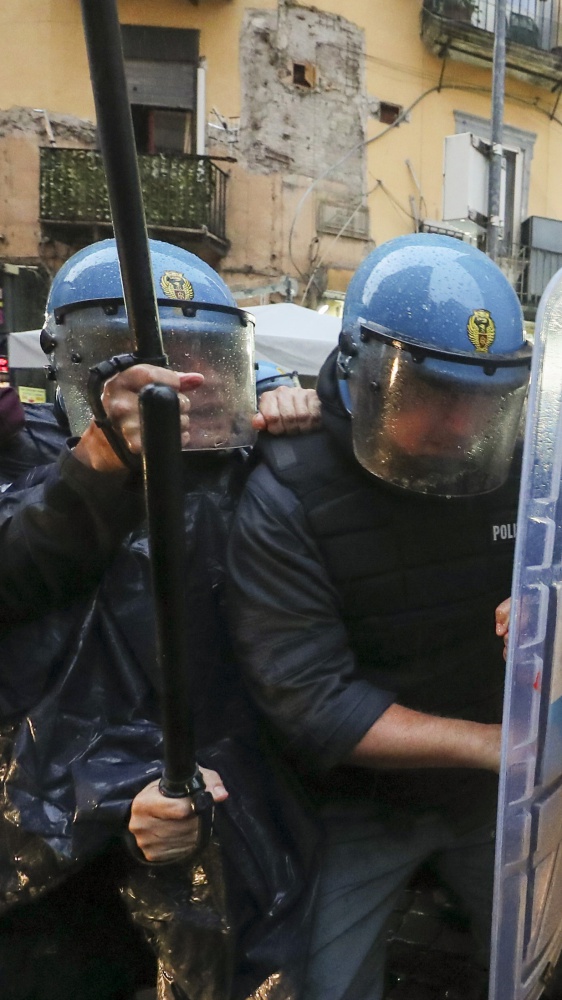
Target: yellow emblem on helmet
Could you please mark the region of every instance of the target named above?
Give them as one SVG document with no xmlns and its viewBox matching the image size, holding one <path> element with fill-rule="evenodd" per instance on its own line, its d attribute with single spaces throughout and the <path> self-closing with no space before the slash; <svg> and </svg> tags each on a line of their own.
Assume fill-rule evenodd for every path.
<svg viewBox="0 0 562 1000">
<path fill-rule="evenodd" d="M 495 324 L 489 311 L 484 309 L 478 309 L 473 311 L 468 321 L 467 328 L 469 338 L 478 353 L 487 353 L 494 340 L 496 332 Z"/>
<path fill-rule="evenodd" d="M 170 298 L 181 300 L 192 300 L 194 297 L 194 290 L 189 280 L 181 272 L 169 270 L 163 273 L 160 279 L 161 286 L 166 296 Z"/>
</svg>

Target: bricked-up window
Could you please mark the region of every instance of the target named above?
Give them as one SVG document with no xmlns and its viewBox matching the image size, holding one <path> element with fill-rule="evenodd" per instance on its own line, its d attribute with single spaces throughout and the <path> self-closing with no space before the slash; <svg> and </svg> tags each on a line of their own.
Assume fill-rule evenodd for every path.
<svg viewBox="0 0 562 1000">
<path fill-rule="evenodd" d="M 294 85 L 309 89 L 313 89 L 316 85 L 316 67 L 309 63 L 295 63 L 293 65 L 293 70 L 292 77 Z"/>
<path fill-rule="evenodd" d="M 150 153 L 190 153 L 194 145 L 197 75 L 199 55 L 199 31 L 185 29 L 158 28 L 139 25 L 121 25 L 128 91 L 138 152 Z"/>
<path fill-rule="evenodd" d="M 381 101 L 379 109 L 379 114 L 378 116 L 380 121 L 386 124 L 394 124 L 403 111 L 403 106 Z"/>
</svg>

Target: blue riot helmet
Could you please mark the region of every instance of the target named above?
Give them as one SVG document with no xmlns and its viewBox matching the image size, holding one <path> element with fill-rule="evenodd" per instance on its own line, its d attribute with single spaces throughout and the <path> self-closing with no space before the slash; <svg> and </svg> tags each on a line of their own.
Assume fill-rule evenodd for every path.
<svg viewBox="0 0 562 1000">
<path fill-rule="evenodd" d="M 283 385 L 289 387 L 300 387 L 300 382 L 296 371 L 288 372 L 272 362 L 260 360 L 256 361 L 256 391 L 258 400 L 263 392 L 269 391 Z"/>
<path fill-rule="evenodd" d="M 445 496 L 467 496 L 492 491 L 506 480 L 512 458 L 528 383 L 531 349 L 525 340 L 522 313 L 516 294 L 499 268 L 483 252 L 453 237 L 417 233 L 393 239 L 372 252 L 360 266 L 349 285 L 344 308 L 338 365 L 342 398 L 352 416 L 353 445 L 357 459 L 368 471 L 385 481 L 416 492 Z"/>
<path fill-rule="evenodd" d="M 253 444 L 256 435 L 250 422 L 256 409 L 254 373 L 253 318 L 238 307 L 226 284 L 214 270 L 195 255 L 171 244 L 150 240 L 151 262 L 165 352 L 173 370 L 202 372 L 206 379 L 199 388 L 190 391 L 190 450 L 243 447 Z M 68 260 L 56 275 L 49 293 L 42 339 L 44 350 L 51 355 L 53 369 L 62 393 L 73 434 L 82 434 L 91 418 L 87 389 L 90 369 L 106 359 L 133 351 L 127 320 L 115 240 L 111 239 L 96 243 L 80 251 Z"/>
</svg>

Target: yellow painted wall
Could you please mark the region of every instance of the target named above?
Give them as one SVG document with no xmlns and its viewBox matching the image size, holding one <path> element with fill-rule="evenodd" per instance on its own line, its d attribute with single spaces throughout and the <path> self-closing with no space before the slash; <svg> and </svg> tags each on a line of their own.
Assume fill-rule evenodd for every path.
<svg viewBox="0 0 562 1000">
<path fill-rule="evenodd" d="M 418 190 L 405 161 L 409 159 L 422 191 L 421 213 L 427 218 L 440 220 L 442 212 L 442 164 L 444 136 L 455 131 L 453 112 L 459 110 L 486 118 L 490 117 L 491 71 L 448 60 L 445 67 L 442 90 L 437 91 L 444 62 L 428 52 L 420 37 L 421 0 L 317 0 L 315 7 L 354 22 L 363 29 L 365 41 L 365 83 L 367 95 L 412 108 L 409 121 L 383 134 L 386 127 L 372 117 L 367 122 L 368 155 L 365 188 L 369 195 L 372 238 L 376 243 L 414 229 L 409 196 L 419 204 Z M 0 5 L 0 110 L 19 105 L 92 119 L 94 115 L 78 0 L 11 0 Z M 200 53 L 208 60 L 207 111 L 214 107 L 226 118 L 240 115 L 239 32 L 246 9 L 276 10 L 278 0 L 201 0 L 197 6 L 185 0 L 119 0 L 119 12 L 122 22 L 200 29 Z M 550 118 L 556 95 L 507 76 L 505 116 L 506 123 L 536 133 L 528 209 L 528 213 L 562 219 L 562 186 L 559 181 L 562 158 L 562 124 Z M 263 259 L 256 261 L 256 270 L 287 269 L 285 235 L 292 215 L 288 201 L 283 226 L 279 224 L 283 186 L 272 177 L 261 179 L 255 190 L 264 193 L 257 213 L 252 195 L 252 174 L 242 177 L 240 169 L 233 171 L 228 208 L 240 237 L 231 254 L 236 270 L 252 257 L 252 246 L 263 247 Z M 357 243 L 350 249 L 341 242 L 328 262 L 350 267 L 360 248 Z M 315 223 L 310 211 L 309 230 L 299 235 L 307 246 Z M 562 120 L 562 103 L 558 116 Z"/>
<path fill-rule="evenodd" d="M 420 208 L 418 190 L 406 161 L 410 161 L 422 192 L 421 215 L 439 221 L 442 216 L 442 170 L 444 137 L 455 132 L 454 110 L 490 119 L 492 71 L 448 59 L 443 72 L 443 61 L 429 53 L 420 36 L 421 0 L 416 4 L 409 0 L 344 0 L 323 0 L 322 9 L 341 14 L 365 28 L 366 86 L 368 95 L 412 109 L 408 121 L 390 130 L 372 117 L 367 123 L 368 148 L 366 190 L 369 194 L 372 239 L 378 244 L 394 236 L 414 230 L 415 223 L 411 216 L 410 195 Z M 562 161 L 562 101 L 557 111 L 557 120 L 551 120 L 557 95 L 508 75 L 505 80 L 505 124 L 536 134 L 531 171 L 527 214 L 562 219 L 562 186 L 559 180 Z"/>
<path fill-rule="evenodd" d="M 11 0 L 0 5 L 0 107 L 23 106 L 45 108 L 49 111 L 75 115 L 92 120 L 94 115 L 79 4 L 78 0 Z M 192 28 L 200 30 L 200 54 L 207 58 L 210 70 L 208 84 L 208 107 L 216 106 L 227 116 L 239 115 L 238 38 L 245 7 L 276 8 L 275 0 L 259 0 L 258 5 L 245 0 L 203 0 L 197 7 L 186 0 L 121 0 L 118 6 L 120 19 L 123 23 L 152 25 L 162 27 Z"/>
<path fill-rule="evenodd" d="M 384 182 L 370 196 L 372 234 L 377 243 L 398 234 L 412 230 L 414 225 L 410 212 L 409 195 L 417 196 L 417 189 L 405 162 L 409 158 L 422 190 L 426 217 L 440 220 L 442 212 L 442 165 L 444 136 L 455 132 L 453 112 L 458 110 L 490 119 L 492 72 L 449 59 L 446 64 L 441 92 L 436 92 L 444 62 L 428 52 L 420 36 L 421 1 L 402 0 L 324 0 L 321 9 L 341 14 L 365 28 L 366 84 L 368 93 L 388 102 L 408 107 L 415 102 L 410 121 L 375 140 L 385 127 L 371 118 L 368 127 L 368 138 L 376 141 L 369 143 L 367 190 L 374 188 L 378 180 Z M 562 158 L 562 103 L 557 112 L 561 123 L 549 119 L 557 98 L 548 91 L 525 83 L 508 75 L 506 81 L 505 123 L 537 134 L 532 165 L 528 213 L 562 219 L 562 186 L 559 181 Z"/>
<path fill-rule="evenodd" d="M 22 260 L 28 259 L 32 262 L 37 254 L 38 241 L 40 237 L 39 214 L 39 190 L 37 181 L 39 174 L 39 153 L 36 145 L 30 144 L 24 135 L 13 135 L 0 139 L 0 189 L 3 195 L 0 201 L 0 232 L 2 236 L 1 246 L 10 248 L 17 247 L 17 257 Z"/>
</svg>

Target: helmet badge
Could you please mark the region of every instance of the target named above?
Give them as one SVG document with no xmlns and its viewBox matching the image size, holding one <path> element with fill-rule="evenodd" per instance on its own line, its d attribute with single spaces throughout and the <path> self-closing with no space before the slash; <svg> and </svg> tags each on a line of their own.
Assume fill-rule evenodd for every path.
<svg viewBox="0 0 562 1000">
<path fill-rule="evenodd" d="M 163 273 L 160 279 L 160 284 L 166 296 L 174 299 L 186 301 L 194 299 L 194 290 L 192 285 L 185 275 L 178 271 L 167 270 Z"/>
<path fill-rule="evenodd" d="M 468 337 L 478 353 L 487 353 L 495 338 L 496 331 L 495 324 L 489 311 L 484 309 L 478 309 L 473 311 L 468 321 L 467 327 Z"/>
</svg>

